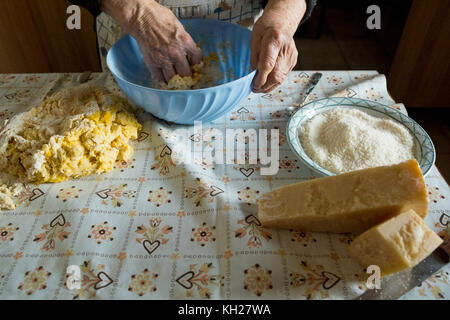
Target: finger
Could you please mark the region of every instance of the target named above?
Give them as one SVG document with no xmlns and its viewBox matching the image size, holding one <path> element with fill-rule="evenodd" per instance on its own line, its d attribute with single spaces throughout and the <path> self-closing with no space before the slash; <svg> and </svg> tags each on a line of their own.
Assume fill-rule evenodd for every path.
<svg viewBox="0 0 450 320">
<path fill-rule="evenodd" d="M 256 36 L 255 33 L 252 33 L 251 41 L 250 44 L 251 52 L 250 59 L 250 63 L 252 70 L 255 70 L 257 68 L 259 51 L 260 50 L 259 45 L 260 41 L 260 37 Z"/>
<path fill-rule="evenodd" d="M 259 71 L 257 71 L 257 72 L 254 79 L 253 78 L 252 87 L 252 92 L 257 93 L 262 93 L 264 92 L 263 89 L 264 86 L 257 89 L 256 89 L 254 84 L 255 80 L 255 79 L 258 75 Z"/>
<path fill-rule="evenodd" d="M 268 93 L 272 91 L 278 87 L 280 85 L 276 84 L 268 88 L 262 89 L 262 93 Z"/>
<path fill-rule="evenodd" d="M 258 58 L 258 62 L 257 66 L 258 72 L 254 80 L 254 89 L 258 90 L 266 83 L 268 75 L 272 72 L 273 68 L 275 67 L 280 48 L 278 44 L 271 39 L 267 38 L 263 38 L 263 42 L 261 45 L 260 53 Z"/>
<path fill-rule="evenodd" d="M 272 71 L 267 78 L 266 84 L 260 89 L 264 92 L 268 92 L 272 90 L 276 87 L 283 83 L 288 75 L 295 65 L 297 58 L 297 51 L 290 48 L 285 49 L 287 50 L 281 50 L 275 66 Z"/>
<path fill-rule="evenodd" d="M 168 83 L 172 77 L 176 74 L 173 66 L 171 65 L 167 65 L 163 67 L 162 70 L 164 76 L 164 80 Z"/>
<path fill-rule="evenodd" d="M 268 87 L 263 87 L 256 91 L 255 90 L 252 92 L 259 93 L 267 93 L 273 90 L 277 87 L 278 87 L 278 84 L 273 84 L 272 86 Z"/>
<path fill-rule="evenodd" d="M 144 58 L 144 62 L 151 74 L 151 77 L 156 80 L 162 82 L 160 81 L 164 81 L 164 77 L 161 69 L 160 68 L 155 66 L 151 61 L 152 60 L 148 58 Z"/>
<path fill-rule="evenodd" d="M 256 89 L 255 85 L 254 82 L 255 84 L 255 79 L 258 75 L 259 71 L 256 71 L 255 77 L 253 78 L 252 85 L 252 92 L 257 93 L 261 93 L 261 91 L 262 93 L 261 88 Z"/>
<path fill-rule="evenodd" d="M 270 86 L 263 86 L 263 87 L 256 91 L 255 90 L 252 92 L 257 93 L 267 93 L 273 90 L 279 86 L 280 85 L 276 83 Z"/>
<path fill-rule="evenodd" d="M 192 75 L 189 64 L 189 61 L 188 61 L 186 56 L 181 56 L 183 57 L 178 58 L 174 63 L 176 73 L 184 77 L 186 76 L 190 76 Z"/>
<path fill-rule="evenodd" d="M 280 69 L 281 68 L 275 67 L 274 69 L 269 75 L 265 84 L 261 87 L 261 91 L 266 92 L 271 91 L 268 89 L 273 89 L 273 88 L 278 86 L 283 83 L 286 78 L 289 71 L 285 72 Z"/>
<path fill-rule="evenodd" d="M 203 58 L 201 49 L 197 46 L 195 42 L 190 35 L 186 32 L 181 36 L 180 35 L 181 41 L 182 41 L 185 48 L 186 53 L 187 51 L 188 61 L 192 64 L 198 64 L 202 61 L 202 57 Z"/>
<path fill-rule="evenodd" d="M 201 49 L 196 46 L 193 48 L 191 48 L 187 50 L 188 52 L 187 57 L 190 64 L 193 65 L 201 63 L 203 57 Z"/>
<path fill-rule="evenodd" d="M 157 68 L 151 67 L 150 70 L 152 78 L 160 82 L 163 82 L 164 80 L 164 78 L 162 70 L 159 68 Z"/>
</svg>

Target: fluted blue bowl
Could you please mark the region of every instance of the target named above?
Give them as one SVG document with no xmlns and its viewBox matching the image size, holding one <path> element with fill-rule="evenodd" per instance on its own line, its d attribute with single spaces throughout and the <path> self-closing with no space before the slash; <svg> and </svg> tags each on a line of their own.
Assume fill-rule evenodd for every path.
<svg viewBox="0 0 450 320">
<path fill-rule="evenodd" d="M 218 53 L 220 58 L 219 67 L 223 77 L 217 80 L 213 87 L 191 90 L 160 90 L 147 87 L 152 76 L 144 64 L 142 55 L 135 40 L 129 35 L 124 36 L 112 46 L 107 55 L 107 64 L 115 79 L 122 90 L 131 100 L 148 112 L 159 118 L 172 122 L 182 124 L 191 124 L 195 121 L 209 122 L 225 114 L 236 106 L 251 93 L 251 83 L 255 73 L 250 66 L 250 45 L 251 31 L 234 24 L 213 20 L 193 19 L 189 20 L 181 20 L 186 30 L 201 47 L 205 57 L 214 52 Z"/>
</svg>

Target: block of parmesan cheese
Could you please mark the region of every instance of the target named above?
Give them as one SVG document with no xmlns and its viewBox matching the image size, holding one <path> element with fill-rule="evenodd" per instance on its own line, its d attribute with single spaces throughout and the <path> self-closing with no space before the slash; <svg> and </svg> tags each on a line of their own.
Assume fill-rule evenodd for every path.
<svg viewBox="0 0 450 320">
<path fill-rule="evenodd" d="M 379 167 L 355 171 L 339 175 L 316 179 L 285 186 L 265 194 L 258 201 L 258 216 L 263 226 L 308 231 L 346 233 L 358 233 L 366 230 L 402 212 L 412 209 L 423 218 L 427 215 L 428 205 L 426 187 L 422 173 L 416 160 L 410 160 L 396 165 Z"/>
<path fill-rule="evenodd" d="M 413 210 L 409 210 L 378 225 L 368 230 L 357 237 L 353 240 L 349 248 L 349 255 L 363 266 L 378 265 L 383 276 L 398 272 L 416 265 L 434 251 L 443 241 L 438 235 L 429 228 L 421 217 L 416 214 Z"/>
</svg>

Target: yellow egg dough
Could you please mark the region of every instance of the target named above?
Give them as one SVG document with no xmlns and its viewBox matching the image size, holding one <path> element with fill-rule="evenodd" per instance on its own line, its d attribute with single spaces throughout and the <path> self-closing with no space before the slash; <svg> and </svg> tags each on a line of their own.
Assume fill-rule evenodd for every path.
<svg viewBox="0 0 450 320">
<path fill-rule="evenodd" d="M 215 53 L 211 53 L 198 64 L 190 66 L 192 76 L 183 76 L 176 74 L 171 78 L 167 84 L 164 82 L 158 82 L 154 80 L 151 81 L 150 86 L 158 89 L 167 90 L 187 90 L 204 88 L 208 87 L 213 86 L 217 78 L 221 77 L 219 66 L 219 56 Z"/>
<path fill-rule="evenodd" d="M 96 86 L 81 85 L 63 89 L 49 96 L 39 105 L 26 112 L 14 116 L 0 131 L 0 167 L 2 171 L 17 176 L 22 180 L 35 183 L 56 182 L 85 176 L 96 173 L 103 173 L 111 170 L 116 160 L 128 160 L 134 151 L 129 144 L 129 139 L 137 139 L 141 126 L 131 112 L 131 106 L 122 98 Z"/>
</svg>

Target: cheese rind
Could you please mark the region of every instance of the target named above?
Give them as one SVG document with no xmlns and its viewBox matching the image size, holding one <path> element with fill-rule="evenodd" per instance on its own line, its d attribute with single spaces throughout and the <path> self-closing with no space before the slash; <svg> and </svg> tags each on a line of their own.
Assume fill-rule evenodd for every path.
<svg viewBox="0 0 450 320">
<path fill-rule="evenodd" d="M 368 230 L 357 237 L 353 240 L 349 248 L 349 255 L 363 266 L 378 265 L 383 276 L 398 272 L 416 265 L 434 251 L 443 241 L 438 235 L 429 228 L 421 217 L 416 214 L 413 210 L 409 210 L 378 225 Z"/>
<path fill-rule="evenodd" d="M 409 160 L 400 164 L 360 170 L 334 176 L 316 179 L 286 186 L 268 193 L 258 199 L 258 216 L 263 226 L 308 231 L 346 233 L 358 233 L 366 230 L 402 212 L 412 209 L 423 218 L 427 215 L 428 203 L 425 181 L 419 166 L 416 160 Z"/>
</svg>

